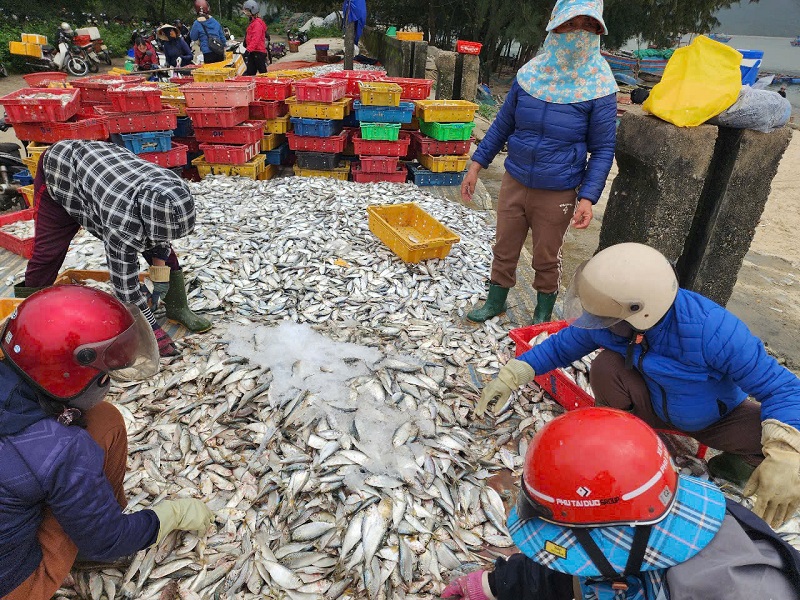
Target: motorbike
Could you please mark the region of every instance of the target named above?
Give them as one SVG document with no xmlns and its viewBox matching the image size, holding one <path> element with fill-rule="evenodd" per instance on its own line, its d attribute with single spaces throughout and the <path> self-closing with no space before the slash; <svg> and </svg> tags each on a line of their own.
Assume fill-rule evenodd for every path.
<svg viewBox="0 0 800 600">
<path fill-rule="evenodd" d="M 90 69 L 88 64 L 81 56 L 81 50 L 68 39 L 63 36 L 57 43 L 56 47 L 46 44 L 41 45 L 41 52 L 39 56 L 33 56 L 29 54 L 17 54 L 25 58 L 25 66 L 32 71 L 65 71 L 74 76 L 79 77 L 87 75 Z"/>
<path fill-rule="evenodd" d="M 112 63 L 111 57 L 107 47 L 104 43 L 96 26 L 87 26 L 76 31 L 76 35 L 82 36 L 80 46 L 85 55 L 84 57 L 87 61 L 91 60 L 99 64 L 100 60 L 110 66 Z"/>
<path fill-rule="evenodd" d="M 281 58 L 286 55 L 287 49 L 285 44 L 281 42 L 275 42 L 268 45 L 269 54 L 272 59 Z"/>
<path fill-rule="evenodd" d="M 21 210 L 28 208 L 27 202 L 20 192 L 20 186 L 11 180 L 14 174 L 27 169 L 20 156 L 20 147 L 15 143 L 0 143 L 0 212 Z M 5 131 L 11 126 L 5 122 L 5 118 L 0 118 L 0 131 Z"/>
<path fill-rule="evenodd" d="M 99 67 L 101 60 L 100 58 L 94 49 L 94 44 L 90 41 L 89 43 L 82 45 L 76 45 L 77 51 L 76 51 L 88 66 L 89 72 L 95 73 L 99 71 Z"/>
</svg>

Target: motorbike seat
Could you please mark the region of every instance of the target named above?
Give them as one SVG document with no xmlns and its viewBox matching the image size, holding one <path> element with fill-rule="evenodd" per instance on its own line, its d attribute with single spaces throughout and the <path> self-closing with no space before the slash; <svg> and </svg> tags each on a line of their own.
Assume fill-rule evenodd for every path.
<svg viewBox="0 0 800 600">
<path fill-rule="evenodd" d="M 55 50 L 55 47 L 49 44 L 43 44 L 42 47 L 43 52 L 51 52 Z"/>
</svg>

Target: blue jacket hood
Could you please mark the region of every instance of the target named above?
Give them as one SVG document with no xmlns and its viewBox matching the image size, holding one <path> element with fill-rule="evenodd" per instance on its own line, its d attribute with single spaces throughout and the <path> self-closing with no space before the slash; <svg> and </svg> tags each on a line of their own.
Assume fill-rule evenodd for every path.
<svg viewBox="0 0 800 600">
<path fill-rule="evenodd" d="M 0 437 L 14 434 L 43 419 L 49 418 L 39 404 L 34 390 L 10 367 L 6 361 L 0 361 Z"/>
</svg>

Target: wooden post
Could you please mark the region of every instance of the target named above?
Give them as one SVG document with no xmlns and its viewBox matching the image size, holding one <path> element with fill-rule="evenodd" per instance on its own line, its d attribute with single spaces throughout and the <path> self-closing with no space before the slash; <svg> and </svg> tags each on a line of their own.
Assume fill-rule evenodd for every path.
<svg viewBox="0 0 800 600">
<path fill-rule="evenodd" d="M 344 53 L 344 70 L 353 70 L 354 54 L 354 45 L 355 23 L 348 21 L 345 26 Z"/>
</svg>

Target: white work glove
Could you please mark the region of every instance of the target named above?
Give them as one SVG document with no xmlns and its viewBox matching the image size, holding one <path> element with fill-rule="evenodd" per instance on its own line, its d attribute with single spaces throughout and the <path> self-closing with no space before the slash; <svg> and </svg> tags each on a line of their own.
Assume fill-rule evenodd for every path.
<svg viewBox="0 0 800 600">
<path fill-rule="evenodd" d="M 202 501 L 194 499 L 176 499 L 163 501 L 151 509 L 156 513 L 160 523 L 156 544 L 160 543 L 168 534 L 175 530 L 184 531 L 195 531 L 199 535 L 203 535 L 210 527 L 214 520 L 214 515 Z"/>
<path fill-rule="evenodd" d="M 513 391 L 533 380 L 535 373 L 534 369 L 526 362 L 516 359 L 512 359 L 502 368 L 495 379 L 491 381 L 484 387 L 481 398 L 476 408 L 476 416 L 482 417 L 490 403 L 495 402 L 495 414 L 506 402 Z"/>
<path fill-rule="evenodd" d="M 182 57 L 178 57 L 176 60 L 176 68 L 180 67 L 182 64 Z"/>
<path fill-rule="evenodd" d="M 762 424 L 762 446 L 765 459 L 755 470 L 744 489 L 744 496 L 757 496 L 753 511 L 773 528 L 777 528 L 794 515 L 800 505 L 800 430 L 774 419 L 767 419 Z"/>
</svg>

